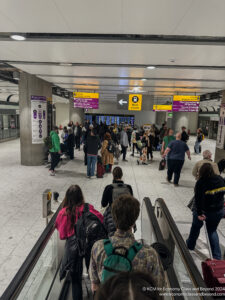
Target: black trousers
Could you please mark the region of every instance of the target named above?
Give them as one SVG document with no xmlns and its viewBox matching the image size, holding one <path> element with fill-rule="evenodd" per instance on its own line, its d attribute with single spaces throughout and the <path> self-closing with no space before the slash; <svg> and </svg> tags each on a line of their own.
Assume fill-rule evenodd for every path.
<svg viewBox="0 0 225 300">
<path fill-rule="evenodd" d="M 76 149 L 79 149 L 80 151 L 80 136 L 75 136 L 75 143 Z"/>
<path fill-rule="evenodd" d="M 122 145 L 121 144 L 123 156 L 123 160 L 125 160 L 126 159 L 127 147 L 126 147 Z"/>
<path fill-rule="evenodd" d="M 55 167 L 56 167 L 60 160 L 60 156 L 58 152 L 50 152 L 51 154 L 51 170 L 54 171 Z"/>
<path fill-rule="evenodd" d="M 74 147 L 68 147 L 68 153 L 71 160 L 74 159 Z"/>
<path fill-rule="evenodd" d="M 153 158 L 153 151 L 151 146 L 149 147 L 147 147 L 147 159 L 149 159 L 149 153 L 151 157 L 152 160 Z"/>
<path fill-rule="evenodd" d="M 72 273 L 71 272 L 72 289 L 72 294 L 73 300 L 81 300 L 83 299 L 82 284 L 82 278 L 83 268 L 83 264 L 82 260 L 78 262 L 78 266 L 76 267 L 76 271 Z"/>
<path fill-rule="evenodd" d="M 184 161 L 185 160 L 179 160 L 169 159 L 167 160 L 168 166 L 168 170 L 167 172 L 168 180 L 171 180 L 173 175 L 174 172 L 174 184 L 178 184 L 182 167 L 183 167 Z"/>
</svg>

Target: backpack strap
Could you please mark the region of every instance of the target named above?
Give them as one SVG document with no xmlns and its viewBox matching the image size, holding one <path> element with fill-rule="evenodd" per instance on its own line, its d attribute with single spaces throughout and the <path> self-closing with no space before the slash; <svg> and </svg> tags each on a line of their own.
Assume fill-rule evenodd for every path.
<svg viewBox="0 0 225 300">
<path fill-rule="evenodd" d="M 84 205 L 83 213 L 85 213 L 89 212 L 89 205 L 90 204 L 86 203 Z"/>
<path fill-rule="evenodd" d="M 136 240 L 135 243 L 129 248 L 127 256 L 127 259 L 131 261 L 132 263 L 132 261 L 138 252 L 142 249 L 143 245 L 139 243 Z"/>
<path fill-rule="evenodd" d="M 107 255 L 108 256 L 112 255 L 113 251 L 113 247 L 111 242 L 110 239 L 104 239 L 103 244 L 104 242 L 104 249 Z"/>
</svg>

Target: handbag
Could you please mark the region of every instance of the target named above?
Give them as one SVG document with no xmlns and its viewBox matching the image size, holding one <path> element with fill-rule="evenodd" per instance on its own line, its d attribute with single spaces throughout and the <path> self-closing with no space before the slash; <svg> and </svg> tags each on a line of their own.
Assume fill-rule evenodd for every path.
<svg viewBox="0 0 225 300">
<path fill-rule="evenodd" d="M 189 202 L 187 206 L 187 207 L 192 211 L 196 210 L 195 199 L 194 195 Z"/>
<path fill-rule="evenodd" d="M 162 159 L 159 164 L 159 171 L 164 170 L 166 166 L 166 160 L 164 159 Z"/>
</svg>

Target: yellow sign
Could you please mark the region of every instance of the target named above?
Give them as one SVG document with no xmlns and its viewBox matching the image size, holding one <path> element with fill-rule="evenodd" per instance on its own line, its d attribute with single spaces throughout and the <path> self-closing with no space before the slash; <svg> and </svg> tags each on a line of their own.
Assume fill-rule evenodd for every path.
<svg viewBox="0 0 225 300">
<path fill-rule="evenodd" d="M 174 95 L 173 97 L 173 101 L 188 101 L 199 102 L 200 100 L 200 96 L 186 95 Z"/>
<path fill-rule="evenodd" d="M 172 111 L 172 105 L 153 105 L 153 110 L 156 111 Z"/>
<path fill-rule="evenodd" d="M 140 94 L 130 94 L 129 97 L 129 103 L 128 110 L 131 110 L 140 111 L 142 107 L 142 95 Z"/>
<path fill-rule="evenodd" d="M 94 93 L 78 92 L 73 92 L 73 97 L 76 98 L 92 99 L 98 99 L 99 97 L 99 93 Z"/>
</svg>

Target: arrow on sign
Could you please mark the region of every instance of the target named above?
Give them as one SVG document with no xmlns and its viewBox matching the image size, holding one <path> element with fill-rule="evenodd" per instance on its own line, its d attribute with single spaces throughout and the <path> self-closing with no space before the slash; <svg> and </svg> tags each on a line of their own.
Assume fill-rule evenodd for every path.
<svg viewBox="0 0 225 300">
<path fill-rule="evenodd" d="M 127 104 L 128 102 L 122 99 L 118 101 L 121 106 L 124 104 Z"/>
</svg>

